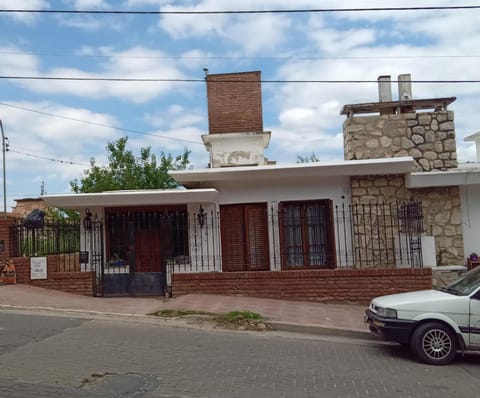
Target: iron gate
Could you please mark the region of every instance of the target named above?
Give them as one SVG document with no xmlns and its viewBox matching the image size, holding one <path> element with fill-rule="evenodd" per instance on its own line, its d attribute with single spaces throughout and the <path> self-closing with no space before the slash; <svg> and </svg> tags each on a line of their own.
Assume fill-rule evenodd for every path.
<svg viewBox="0 0 480 398">
<path fill-rule="evenodd" d="M 188 247 L 187 238 L 186 211 L 151 210 L 131 211 L 125 211 L 119 210 L 105 212 L 105 230 L 101 221 L 91 222 L 88 230 L 84 225 L 85 235 L 85 246 L 92 257 L 89 262 L 95 275 L 94 294 L 98 296 L 145 296 L 164 295 L 166 287 L 166 268 L 167 260 L 173 256 L 185 255 Z M 106 252 L 106 258 L 102 257 Z"/>
</svg>

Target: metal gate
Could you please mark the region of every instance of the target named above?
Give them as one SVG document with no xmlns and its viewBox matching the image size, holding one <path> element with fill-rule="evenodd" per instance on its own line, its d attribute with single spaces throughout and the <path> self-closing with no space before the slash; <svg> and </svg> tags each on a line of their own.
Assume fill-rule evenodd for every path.
<svg viewBox="0 0 480 398">
<path fill-rule="evenodd" d="M 85 231 L 86 246 L 92 258 L 90 262 L 95 269 L 95 296 L 147 296 L 164 295 L 166 286 L 166 264 L 168 259 L 174 256 L 184 255 L 187 245 L 186 211 L 153 210 L 129 211 L 105 211 L 105 229 L 101 222 L 92 222 L 90 230 Z M 106 253 L 105 260 L 102 253 Z"/>
</svg>

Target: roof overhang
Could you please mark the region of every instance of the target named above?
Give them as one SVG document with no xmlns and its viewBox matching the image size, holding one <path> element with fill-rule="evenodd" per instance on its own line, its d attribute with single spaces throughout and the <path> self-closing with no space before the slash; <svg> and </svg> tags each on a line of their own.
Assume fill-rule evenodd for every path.
<svg viewBox="0 0 480 398">
<path fill-rule="evenodd" d="M 326 163 L 322 162 L 315 162 L 291 165 L 242 166 L 238 167 L 202 169 L 198 170 L 174 171 L 170 171 L 169 174 L 180 183 L 187 187 L 200 183 L 204 183 L 226 181 L 278 180 L 290 178 L 296 178 L 350 176 L 386 175 L 399 174 L 404 174 L 414 170 L 415 164 L 412 157 L 400 157 L 395 158 L 360 160 L 353 160 L 333 162 Z"/>
<path fill-rule="evenodd" d="M 210 189 L 174 190 L 139 190 L 117 191 L 97 193 L 54 195 L 47 195 L 43 197 L 47 205 L 52 206 L 66 208 L 101 207 L 138 206 L 138 205 L 145 206 L 197 203 L 199 202 L 208 203 L 216 203 L 219 192 L 215 189 Z"/>
<path fill-rule="evenodd" d="M 469 167 L 461 167 L 445 171 L 415 172 L 411 173 L 406 176 L 406 187 L 411 189 L 420 188 L 438 187 L 459 186 L 480 184 L 480 164 L 476 163 Z"/>
</svg>

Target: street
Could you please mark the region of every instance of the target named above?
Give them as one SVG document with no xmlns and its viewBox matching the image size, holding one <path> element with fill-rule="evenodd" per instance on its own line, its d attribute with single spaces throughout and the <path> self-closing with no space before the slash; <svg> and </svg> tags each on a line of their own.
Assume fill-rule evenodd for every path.
<svg viewBox="0 0 480 398">
<path fill-rule="evenodd" d="M 2 311 L 0 317 L 0 396 L 20 398 L 31 397 L 174 397 L 182 398 L 197 397 L 273 397 L 477 397 L 480 390 L 480 355 L 459 356 L 451 366 L 433 367 L 417 363 L 406 349 L 400 346 L 325 336 L 316 338 L 270 332 L 248 333 L 167 326 L 156 322 L 139 322 L 134 319 L 82 318 Z"/>
</svg>

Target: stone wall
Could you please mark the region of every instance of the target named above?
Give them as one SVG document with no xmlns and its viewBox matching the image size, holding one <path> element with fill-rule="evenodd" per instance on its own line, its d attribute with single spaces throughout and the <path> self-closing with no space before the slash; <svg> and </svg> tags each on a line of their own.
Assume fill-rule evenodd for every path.
<svg viewBox="0 0 480 398">
<path fill-rule="evenodd" d="M 444 170 L 457 167 L 457 161 L 454 120 L 454 113 L 450 111 L 439 111 L 437 112 L 411 113 L 385 115 L 349 117 L 344 123 L 343 129 L 344 133 L 344 156 L 346 160 L 361 159 L 370 159 L 391 157 L 412 156 L 417 164 L 418 170 L 428 171 L 433 170 Z"/>
<path fill-rule="evenodd" d="M 344 303 L 362 303 L 367 304 L 374 296 L 426 289 L 430 289 L 432 285 L 432 275 L 430 267 L 422 269 L 376 269 L 354 270 L 350 269 L 289 271 L 249 272 L 211 272 L 188 274 L 172 274 L 172 292 L 174 296 L 193 293 L 202 294 L 236 295 L 321 302 Z"/>
<path fill-rule="evenodd" d="M 437 265 L 463 265 L 465 261 L 463 246 L 463 235 L 461 215 L 461 201 L 458 187 L 427 188 L 410 190 L 406 189 L 403 175 L 395 176 L 351 177 L 352 197 L 352 204 L 383 203 L 392 203 L 398 201 L 406 201 L 413 200 L 422 202 L 424 221 L 424 234 L 435 237 L 435 244 Z"/>
</svg>

